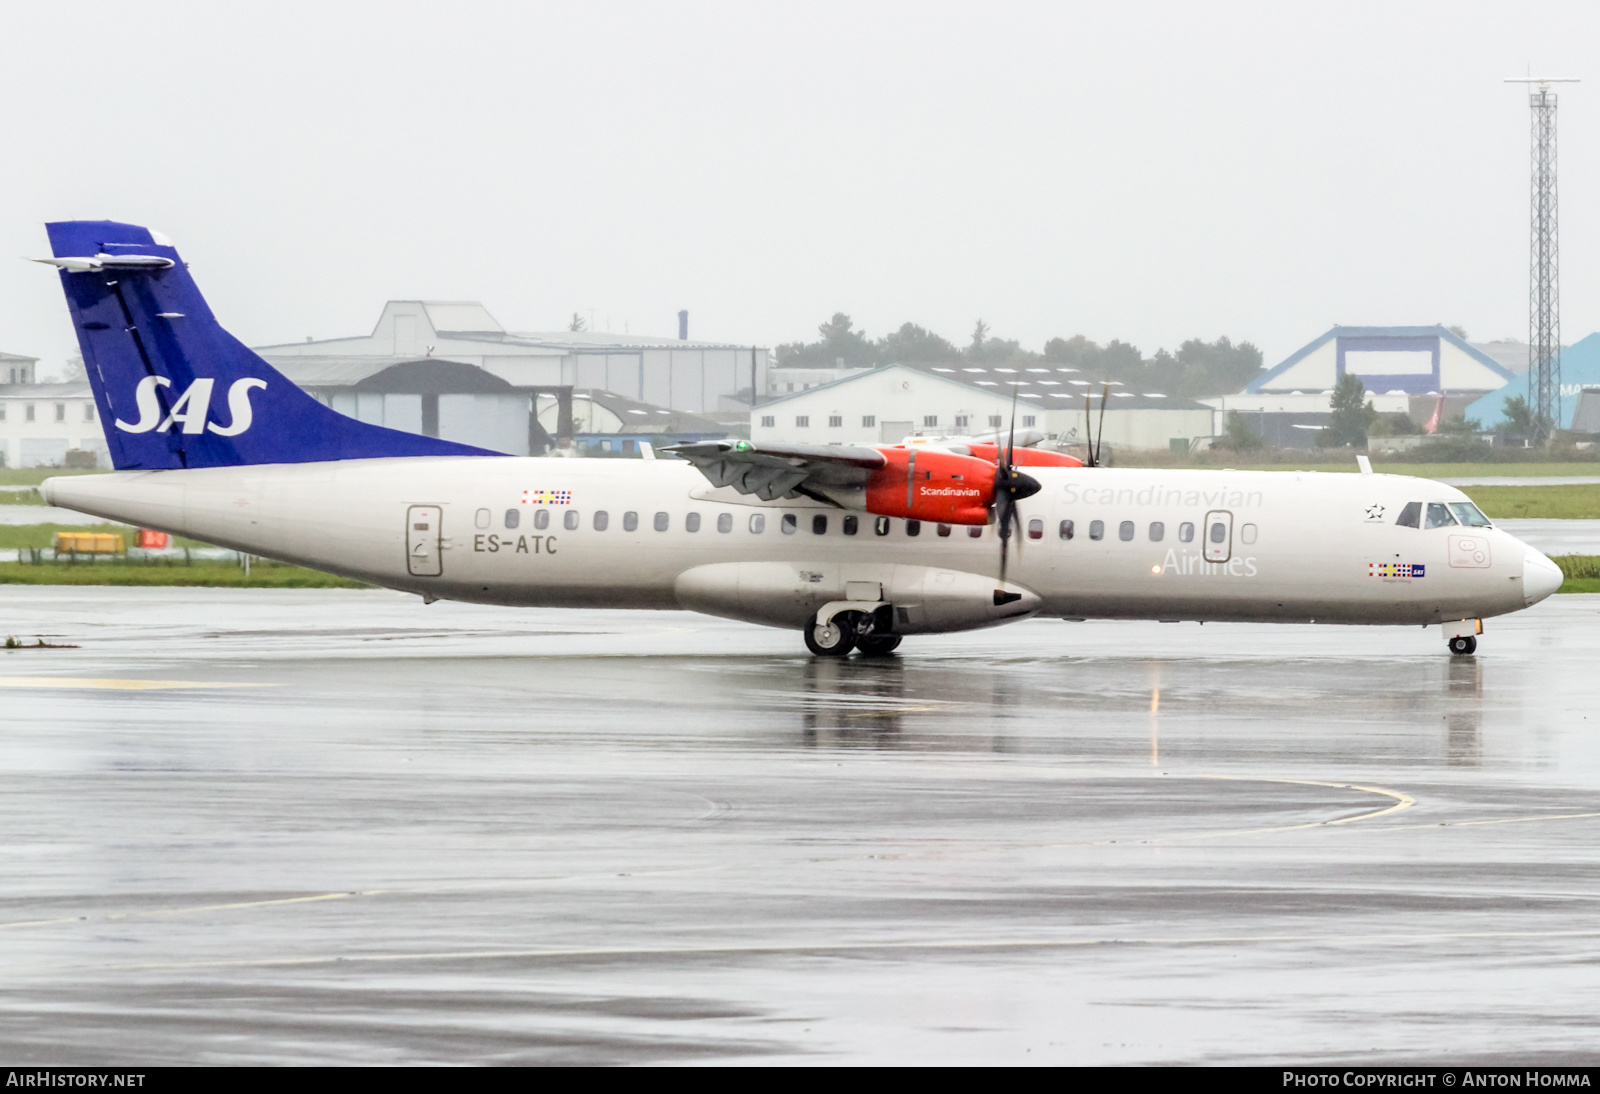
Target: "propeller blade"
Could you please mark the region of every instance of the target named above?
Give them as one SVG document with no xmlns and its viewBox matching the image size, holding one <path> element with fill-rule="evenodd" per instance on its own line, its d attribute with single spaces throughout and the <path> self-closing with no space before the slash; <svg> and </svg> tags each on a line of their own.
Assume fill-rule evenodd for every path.
<svg viewBox="0 0 1600 1094">
<path fill-rule="evenodd" d="M 1108 380 L 1103 387 L 1102 394 L 1102 400 L 1097 431 L 1098 437 L 1095 452 L 1095 465 L 1098 466 L 1100 462 L 1101 446 L 1103 445 L 1104 417 L 1109 395 L 1110 382 Z"/>
<path fill-rule="evenodd" d="M 1018 390 L 1014 385 L 1010 428 L 1006 447 L 1001 458 L 996 460 L 996 476 L 993 494 L 993 506 L 1000 539 L 999 587 L 994 590 L 993 601 L 996 607 L 1021 599 L 1021 594 L 1007 591 L 1005 587 L 1009 550 L 1009 541 L 1014 523 L 1018 533 L 1022 530 L 1020 515 L 1017 509 L 1017 502 L 1038 492 L 1042 485 L 1034 478 L 1018 471 L 1013 461 Z"/>
<path fill-rule="evenodd" d="M 1086 387 L 1085 392 L 1085 433 L 1086 465 L 1090 467 L 1096 466 L 1092 420 L 1091 392 Z"/>
</svg>

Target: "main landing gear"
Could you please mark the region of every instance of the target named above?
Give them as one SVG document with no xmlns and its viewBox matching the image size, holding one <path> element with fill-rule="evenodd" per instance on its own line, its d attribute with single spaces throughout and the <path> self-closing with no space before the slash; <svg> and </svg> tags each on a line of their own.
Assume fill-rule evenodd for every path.
<svg viewBox="0 0 1600 1094">
<path fill-rule="evenodd" d="M 845 611 L 838 614 L 825 624 L 810 623 L 802 632 L 809 651 L 818 656 L 841 657 L 848 655 L 852 649 L 859 649 L 864 656 L 886 656 L 900 645 L 901 636 L 874 632 L 875 620 L 873 614 L 855 611 Z"/>
<path fill-rule="evenodd" d="M 1442 624 L 1441 628 L 1451 654 L 1457 656 L 1468 656 L 1474 654 L 1477 646 L 1476 635 L 1483 633 L 1481 619 L 1467 619 Z"/>
</svg>

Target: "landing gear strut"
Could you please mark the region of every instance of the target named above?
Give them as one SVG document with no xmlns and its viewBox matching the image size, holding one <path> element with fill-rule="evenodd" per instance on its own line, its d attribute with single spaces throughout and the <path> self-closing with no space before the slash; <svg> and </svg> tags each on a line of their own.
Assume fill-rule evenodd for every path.
<svg viewBox="0 0 1600 1094">
<path fill-rule="evenodd" d="M 1453 655 L 1464 656 L 1473 654 L 1476 649 L 1476 638 L 1469 635 L 1451 637 L 1448 642 L 1448 648 Z"/>
</svg>

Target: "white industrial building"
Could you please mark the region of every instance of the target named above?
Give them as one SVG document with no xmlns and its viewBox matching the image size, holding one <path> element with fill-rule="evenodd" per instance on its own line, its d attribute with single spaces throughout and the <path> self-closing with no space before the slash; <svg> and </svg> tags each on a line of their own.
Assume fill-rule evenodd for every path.
<svg viewBox="0 0 1600 1094">
<path fill-rule="evenodd" d="M 86 381 L 57 384 L 40 384 L 29 382 L 0 385 L 0 466 L 18 468 L 65 465 L 69 450 L 94 453 L 99 466 L 107 466 L 109 455 L 90 388 Z M 28 365 L 30 378 L 34 373 Z"/>
<path fill-rule="evenodd" d="M 388 366 L 418 361 L 448 361 L 472 365 L 501 380 L 508 391 L 526 393 L 577 388 L 606 390 L 645 403 L 698 415 L 728 408 L 725 399 L 734 400 L 741 409 L 750 405 L 750 392 L 765 390 L 769 356 L 767 348 L 596 332 L 513 333 L 505 331 L 481 303 L 456 301 L 388 301 L 373 331 L 368 335 L 254 347 L 265 359 L 298 381 L 301 374 L 327 385 L 343 373 L 369 375 Z"/>
<path fill-rule="evenodd" d="M 33 383 L 37 381 L 36 369 L 37 359 L 9 353 L 0 353 L 0 388 L 9 385 Z"/>
<path fill-rule="evenodd" d="M 907 435 L 946 436 L 982 433 L 1009 426 L 1015 391 L 1017 427 L 1039 429 L 1059 443 L 1086 440 L 1085 397 L 1089 396 L 1094 433 L 1099 438 L 1103 419 L 1105 443 L 1112 448 L 1168 449 L 1172 441 L 1212 436 L 1212 410 L 1198 403 L 1157 393 L 1136 392 L 1123 385 L 1113 385 L 1101 417 L 1102 384 L 1081 378 L 1076 369 L 1050 365 L 890 364 L 813 388 L 767 400 L 751 412 L 752 440 L 786 443 L 897 443 Z"/>
</svg>

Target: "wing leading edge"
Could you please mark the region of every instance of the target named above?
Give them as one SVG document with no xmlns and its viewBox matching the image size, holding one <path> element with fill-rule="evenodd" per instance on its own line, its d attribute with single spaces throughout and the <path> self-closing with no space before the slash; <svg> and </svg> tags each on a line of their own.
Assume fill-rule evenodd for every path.
<svg viewBox="0 0 1600 1094">
<path fill-rule="evenodd" d="M 731 487 L 743 494 L 752 494 L 766 501 L 805 496 L 838 505 L 838 500 L 827 495 L 836 490 L 864 489 L 872 473 L 886 466 L 888 459 L 877 449 L 855 446 L 769 444 L 738 440 L 722 440 L 677 445 L 661 449 L 693 463 L 715 487 Z"/>
</svg>

